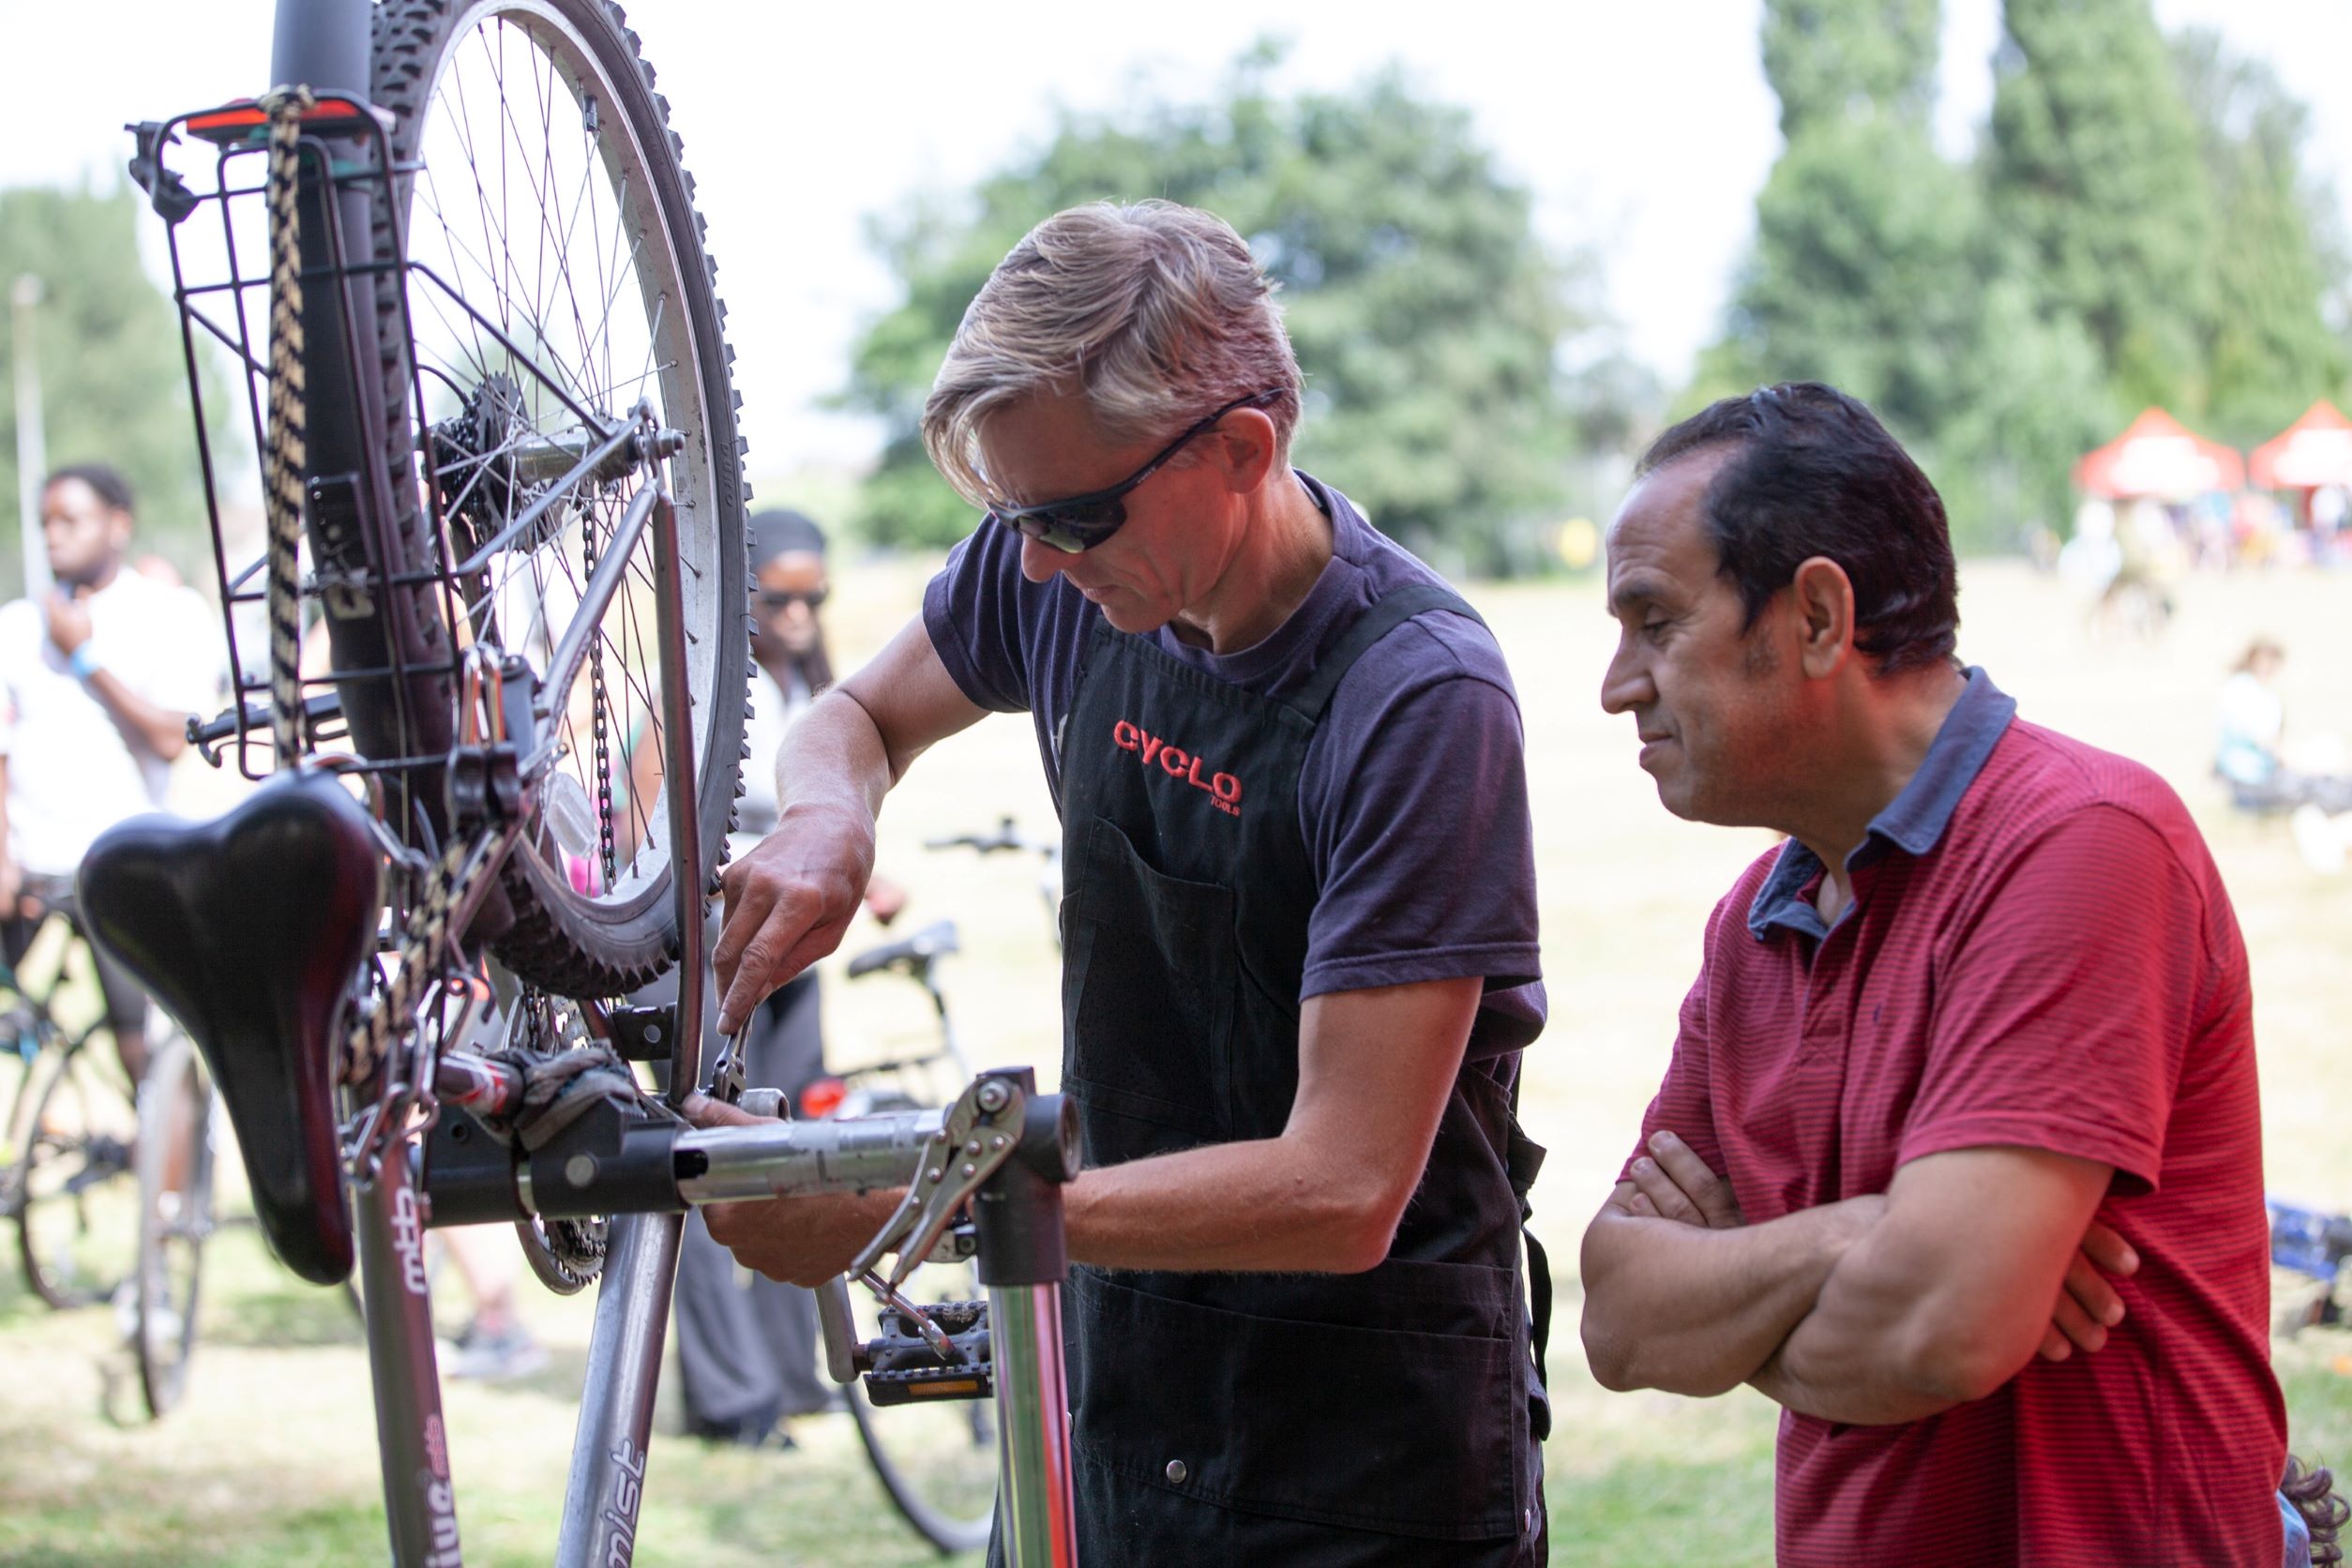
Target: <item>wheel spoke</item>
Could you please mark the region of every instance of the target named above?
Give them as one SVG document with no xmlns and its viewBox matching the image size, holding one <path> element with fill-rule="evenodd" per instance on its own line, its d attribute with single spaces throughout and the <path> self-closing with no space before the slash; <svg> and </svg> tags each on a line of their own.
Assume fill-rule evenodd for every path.
<svg viewBox="0 0 2352 1568">
<path fill-rule="evenodd" d="M 572 807 L 577 784 L 613 839 L 609 875 L 574 882 L 576 864 L 550 830 L 528 831 L 504 877 L 541 950 L 587 952 L 626 926 L 633 972 L 649 973 L 662 962 L 671 867 L 658 776 L 669 726 L 687 722 L 697 757 L 733 766 L 742 704 L 715 683 L 741 679 L 741 576 L 739 520 L 715 516 L 711 498 L 739 492 L 731 408 L 707 270 L 691 214 L 664 211 L 662 192 L 683 188 L 670 135 L 603 8 L 578 0 L 462 8 L 464 32 L 427 31 L 437 52 L 404 99 L 396 86 L 384 103 L 400 116 L 400 157 L 414 160 L 412 260 L 447 280 L 455 298 L 412 276 L 408 284 L 420 374 L 435 390 L 426 474 L 455 559 L 467 557 L 545 495 L 548 447 L 595 441 L 574 408 L 610 430 L 641 399 L 663 425 L 687 432 L 686 453 L 666 460 L 680 527 L 679 593 L 685 600 L 689 714 L 668 712 L 654 611 L 656 531 L 649 528 L 618 568 L 617 589 L 589 638 L 591 656 L 547 726 Z M 523 656 L 543 677 L 553 648 L 580 614 L 591 566 L 606 556 L 633 493 L 655 475 L 590 481 L 460 585 L 451 612 L 473 640 Z M 729 792 L 715 779 L 701 789 L 712 823 L 701 847 L 714 851 Z M 516 484 L 518 454 L 529 452 L 531 483 Z"/>
</svg>

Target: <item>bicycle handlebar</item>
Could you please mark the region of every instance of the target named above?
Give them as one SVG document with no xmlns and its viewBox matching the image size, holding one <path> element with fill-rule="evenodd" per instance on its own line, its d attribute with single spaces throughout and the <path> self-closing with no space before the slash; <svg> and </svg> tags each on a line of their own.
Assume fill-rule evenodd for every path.
<svg viewBox="0 0 2352 1568">
<path fill-rule="evenodd" d="M 1020 832 L 1014 818 L 1008 816 L 1002 819 L 994 833 L 987 836 L 972 833 L 926 839 L 924 848 L 934 851 L 967 847 L 982 854 L 1004 852 L 1032 852 L 1049 856 L 1059 852 L 1060 846 L 1056 842 L 1033 838 Z"/>
<path fill-rule="evenodd" d="M 254 701 L 228 708 L 208 721 L 192 714 L 188 716 L 185 729 L 186 738 L 210 766 L 221 766 L 221 743 L 242 732 L 267 732 L 272 716 L 266 701 Z M 308 694 L 302 702 L 304 730 L 315 740 L 336 739 L 344 732 L 329 728 L 342 717 L 340 695 L 335 690 Z"/>
</svg>

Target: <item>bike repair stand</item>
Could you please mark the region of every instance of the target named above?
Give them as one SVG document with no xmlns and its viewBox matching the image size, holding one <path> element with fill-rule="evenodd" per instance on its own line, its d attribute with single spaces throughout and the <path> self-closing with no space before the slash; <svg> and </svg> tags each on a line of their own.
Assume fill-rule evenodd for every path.
<svg viewBox="0 0 2352 1568">
<path fill-rule="evenodd" d="M 1021 1068 L 986 1071 L 963 1093 L 929 1142 L 900 1209 L 843 1275 L 816 1291 L 828 1367 L 838 1383 L 861 1377 L 874 1405 L 995 1397 L 1000 1458 L 997 1527 L 1009 1568 L 1074 1568 L 1078 1562 L 1060 1291 L 1067 1268 L 1062 1187 L 1078 1168 L 1075 1108 L 1063 1095 L 1037 1095 L 1033 1070 Z M 969 1202 L 980 1277 L 988 1296 L 985 1321 L 970 1307 L 916 1308 L 895 1293 L 917 1263 L 953 1242 L 953 1217 Z M 855 1340 L 846 1291 L 861 1276 L 884 1300 L 883 1336 L 869 1344 Z M 875 1273 L 883 1253 L 895 1248 L 900 1260 L 886 1279 Z M 726 1156 L 713 1150 L 714 1170 Z"/>
<path fill-rule="evenodd" d="M 982 1187 L 972 1201 L 981 1278 L 988 1295 L 1001 1460 L 999 1530 L 1011 1568 L 1070 1568 L 1077 1560 L 1060 1294 L 1067 1265 L 1061 1185 L 1076 1174 L 1075 1120 L 1069 1101 L 1061 1096 L 1034 1097 L 1033 1073 L 1025 1068 L 1013 1075 L 1028 1093 L 1022 1133 L 1014 1153 Z M 996 1079 L 982 1081 L 978 1096 L 985 1107 Z"/>
</svg>

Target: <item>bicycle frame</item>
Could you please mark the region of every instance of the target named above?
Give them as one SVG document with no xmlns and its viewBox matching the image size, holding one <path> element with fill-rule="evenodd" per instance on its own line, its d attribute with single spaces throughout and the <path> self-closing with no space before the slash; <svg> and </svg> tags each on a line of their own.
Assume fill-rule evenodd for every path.
<svg viewBox="0 0 2352 1568">
<path fill-rule="evenodd" d="M 490 1217 L 612 1215 L 555 1560 L 563 1568 L 631 1561 L 685 1207 L 691 1201 L 894 1185 L 970 1195 L 979 1218 L 983 1275 L 1015 1335 L 1005 1346 L 1002 1495 L 1019 1568 L 1075 1560 L 1057 1294 L 1063 1269 L 1058 1182 L 1067 1178 L 1073 1135 L 1057 1099 L 1038 1099 L 1026 1074 L 987 1074 L 966 1090 L 955 1114 L 1050 1106 L 1049 1123 L 994 1134 L 992 1155 L 945 1146 L 940 1112 L 927 1129 L 900 1118 L 693 1131 L 674 1109 L 703 1080 L 704 887 L 681 864 L 671 877 L 679 972 L 670 1039 L 670 1123 L 654 1126 L 609 1173 L 577 1154 L 535 1194 L 531 1161 L 510 1155 L 504 1194 L 485 1215 L 483 1185 L 444 1190 L 422 1145 L 442 1107 L 513 1105 L 521 1080 L 513 1066 L 457 1050 L 426 1049 L 377 1062 L 374 1080 L 344 1093 L 349 1161 L 389 1541 L 400 1568 L 452 1568 L 462 1561 L 423 1256 L 425 1229 Z M 644 401 L 613 428 L 573 406 L 590 438 L 574 450 L 534 453 L 551 489 L 465 562 L 452 565 L 435 496 L 442 585 L 533 524 L 583 478 L 642 464 L 647 471 L 541 680 L 485 642 L 453 651 L 447 673 L 465 684 L 467 731 L 447 761 L 453 799 L 461 782 L 474 792 L 470 826 L 453 803 L 451 835 L 470 846 L 446 928 L 460 937 L 518 837 L 591 631 L 621 590 L 632 547 L 653 530 L 656 627 L 665 711 L 691 714 L 678 528 L 660 466 L 672 448 Z M 360 294 L 384 265 L 406 265 L 395 211 L 395 262 L 353 259 L 353 236 L 368 234 L 374 203 L 392 201 L 394 173 L 382 119 L 367 102 L 370 0 L 279 0 L 272 81 L 309 85 L 356 158 L 339 158 L 323 132 L 302 138 L 303 273 L 330 329 L 311 337 L 354 365 L 373 363 L 374 312 Z M 141 128 L 141 183 L 173 225 L 202 202 L 161 167 L 161 149 L 182 126 L 235 141 L 258 123 L 251 109 L 236 108 Z M 310 484 L 353 486 L 363 520 L 388 516 L 393 472 L 371 447 L 349 475 L 309 474 Z M 667 788 L 669 843 L 701 845 L 698 789 Z M 694 724 L 662 726 L 665 777 L 698 779 Z M 460 772 L 475 719 L 506 751 L 503 776 L 482 747 L 479 776 Z M 173 260 L 191 384 L 196 384 L 193 294 Z M 235 335 L 202 323 L 257 369 L 240 303 Z M 365 429 L 378 424 L 367 376 L 348 381 Z M 370 776 L 444 760 L 397 757 L 354 764 Z M 425 274 L 514 354 L 529 357 L 440 280 Z M 252 725 L 241 684 L 234 722 L 241 758 Z M 408 684 L 396 652 L 390 669 L 337 673 Z M 234 580 L 219 558 L 225 599 L 237 603 L 249 571 Z M 230 298 L 252 286 L 231 264 Z M 209 497 L 213 464 L 198 424 Z M 952 1165 L 969 1181 L 937 1187 Z M 937 1227 L 907 1248 L 927 1252 Z"/>
</svg>

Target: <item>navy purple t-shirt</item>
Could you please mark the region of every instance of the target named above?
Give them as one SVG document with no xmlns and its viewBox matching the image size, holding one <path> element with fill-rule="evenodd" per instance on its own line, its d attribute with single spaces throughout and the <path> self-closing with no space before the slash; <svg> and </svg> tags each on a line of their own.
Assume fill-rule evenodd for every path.
<svg viewBox="0 0 2352 1568">
<path fill-rule="evenodd" d="M 1301 996 L 1480 975 L 1488 988 L 1470 1047 L 1474 1059 L 1522 1048 L 1543 1028 L 1545 1003 L 1540 977 L 1535 886 L 1520 716 L 1509 673 L 1492 635 L 1479 622 L 1441 609 L 1416 615 L 1364 652 L 1339 684 L 1306 754 L 1298 796 L 1301 830 L 1319 881 Z M 995 712 L 1030 712 L 1059 808 L 1061 764 L 1057 742 L 1097 611 L 1063 577 L 1033 584 L 1019 570 L 1019 537 L 990 520 L 956 548 L 924 596 L 924 625 L 946 670 L 971 701 Z M 1256 645 L 1222 656 L 1182 641 L 1166 626 L 1152 636 L 1168 656 L 1251 693 L 1275 697 L 1301 686 L 1324 651 L 1364 609 L 1390 590 L 1443 580 L 1372 527 L 1344 496 L 1303 474 L 1298 476 L 1332 525 L 1334 555 L 1305 598 L 1279 627 Z"/>
</svg>

